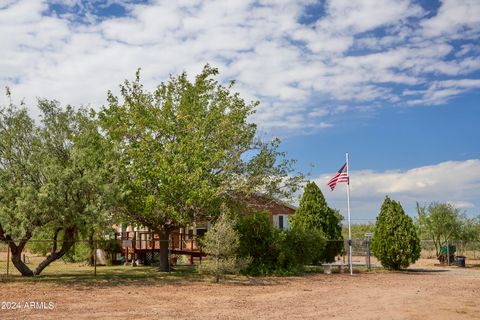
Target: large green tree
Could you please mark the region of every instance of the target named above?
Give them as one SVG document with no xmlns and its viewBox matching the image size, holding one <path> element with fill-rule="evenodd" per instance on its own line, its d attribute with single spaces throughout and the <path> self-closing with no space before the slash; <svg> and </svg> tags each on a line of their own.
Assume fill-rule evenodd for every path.
<svg viewBox="0 0 480 320">
<path fill-rule="evenodd" d="M 371 245 L 372 252 L 381 262 L 383 267 L 389 269 L 398 270 L 402 268 L 406 268 L 417 260 L 420 256 L 421 249 L 420 242 L 413 220 L 405 213 L 400 203 L 386 197 L 382 205 L 380 213 L 377 217 Z"/>
<path fill-rule="evenodd" d="M 93 114 L 83 109 L 75 111 L 70 106 L 63 110 L 53 101 L 41 100 L 37 103 L 40 110 L 40 121 L 38 126 L 29 115 L 25 106 L 18 107 L 11 104 L 0 109 L 0 239 L 8 244 L 12 254 L 12 262 L 22 275 L 27 276 L 37 275 L 52 262 L 62 257 L 73 245 L 78 234 L 95 225 L 106 221 L 108 217 L 105 208 L 104 195 L 109 194 L 113 188 L 104 186 L 110 170 L 103 165 L 103 158 L 108 154 Z M 49 234 L 52 238 L 52 246 L 49 254 L 33 271 L 21 259 L 21 255 L 27 243 L 35 233 Z"/>
<path fill-rule="evenodd" d="M 304 192 L 301 198 L 299 207 L 292 218 L 292 228 L 301 228 L 305 230 L 312 230 L 321 231 L 324 235 L 327 241 L 324 252 L 319 253 L 319 261 L 333 262 L 335 258 L 343 249 L 342 224 L 341 226 L 342 217 L 337 211 L 329 207 L 321 191 L 314 182 L 308 182 L 304 189 Z"/>
<path fill-rule="evenodd" d="M 238 93 L 232 92 L 233 82 L 227 87 L 219 84 L 214 78 L 219 71 L 207 65 L 199 75 L 192 81 L 183 73 L 158 86 L 153 92 L 146 91 L 140 81 L 139 72 L 133 82 L 125 81 L 121 88 L 121 98 L 110 93 L 108 97 L 109 104 L 101 112 L 102 125 L 117 154 L 115 165 L 118 169 L 123 195 L 121 201 L 123 215 L 159 233 L 161 241 L 160 248 L 160 270 L 168 271 L 168 241 L 170 232 L 195 220 L 205 220 L 218 213 L 220 204 L 244 200 L 257 191 L 284 196 L 291 192 L 301 178 L 290 175 L 293 162 L 286 160 L 278 149 L 279 141 L 263 142 L 256 138 L 256 125 L 247 120 L 253 114 L 258 103 L 246 103 Z"/>
</svg>

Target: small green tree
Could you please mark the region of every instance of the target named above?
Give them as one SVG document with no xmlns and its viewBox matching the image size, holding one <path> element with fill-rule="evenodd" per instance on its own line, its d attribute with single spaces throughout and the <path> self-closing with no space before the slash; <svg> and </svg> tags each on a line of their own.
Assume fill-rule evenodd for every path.
<svg viewBox="0 0 480 320">
<path fill-rule="evenodd" d="M 432 240 L 434 244 L 437 258 L 443 263 L 446 257 L 441 254 L 441 247 L 447 244 L 451 240 L 461 240 L 465 243 L 474 240 L 478 239 L 477 223 L 474 219 L 470 219 L 459 209 L 448 203 L 438 203 L 434 202 L 426 206 L 420 206 L 417 202 L 417 210 L 418 216 L 416 220 L 421 238 L 425 240 Z"/>
<path fill-rule="evenodd" d="M 305 188 L 304 192 L 300 201 L 300 205 L 292 219 L 292 229 L 299 228 L 317 232 L 319 231 L 323 233 L 327 241 L 325 248 L 318 256 L 318 262 L 323 261 L 330 262 L 334 261 L 336 255 L 342 252 L 343 248 L 343 241 L 341 221 L 343 217 L 336 211 L 328 206 L 322 193 L 318 186 L 313 182 L 308 182 Z"/>
<path fill-rule="evenodd" d="M 377 218 L 371 246 L 372 252 L 381 262 L 384 267 L 388 269 L 398 270 L 402 268 L 406 268 L 417 260 L 420 256 L 421 247 L 418 235 L 412 219 L 406 215 L 399 202 L 393 201 L 387 196 L 381 208 L 380 213 Z"/>
<path fill-rule="evenodd" d="M 215 282 L 219 282 L 219 279 L 228 273 L 238 273 L 248 262 L 248 257 L 244 258 L 239 258 L 240 239 L 238 232 L 234 228 L 235 224 L 235 220 L 225 206 L 222 206 L 221 214 L 216 222 L 206 234 L 202 242 L 202 247 L 205 253 L 208 254 L 208 259 L 200 265 L 199 270 L 202 273 L 213 274 Z"/>
</svg>

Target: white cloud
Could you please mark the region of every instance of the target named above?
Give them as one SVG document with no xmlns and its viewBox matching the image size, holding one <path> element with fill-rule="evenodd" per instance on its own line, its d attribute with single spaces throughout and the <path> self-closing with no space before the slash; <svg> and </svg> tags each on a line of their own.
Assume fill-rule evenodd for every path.
<svg viewBox="0 0 480 320">
<path fill-rule="evenodd" d="M 406 212 L 416 216 L 415 205 L 417 201 L 421 204 L 437 201 L 451 203 L 462 209 L 469 209 L 472 215 L 479 214 L 480 184 L 480 159 L 462 161 L 450 161 L 432 165 L 415 168 L 405 171 L 398 170 L 381 172 L 366 170 L 350 172 L 351 186 L 352 212 L 355 212 L 355 219 L 374 218 L 378 213 L 385 196 L 388 196 L 395 200 L 400 201 Z M 326 185 L 333 173 L 323 174 L 315 180 L 325 194 L 327 200 L 331 206 L 339 208 L 346 217 L 344 184 L 337 185 L 338 189 L 331 193 Z"/>
<path fill-rule="evenodd" d="M 475 206 L 472 202 L 462 201 L 449 201 L 447 202 L 457 208 L 462 209 L 466 209 L 475 208 Z"/>
<path fill-rule="evenodd" d="M 413 17 L 421 15 L 423 11 L 419 6 L 413 5 L 407 0 L 392 1 L 386 0 L 368 0 L 360 1 L 336 0 L 327 2 L 327 8 L 328 16 L 324 19 L 319 20 L 317 24 L 318 28 L 325 31 L 329 31 L 333 33 L 348 33 L 353 34 L 360 33 L 375 29 L 382 26 L 392 25 L 408 17 Z"/>
<path fill-rule="evenodd" d="M 422 22 L 423 32 L 427 37 L 436 36 L 452 36 L 457 37 L 463 33 L 470 34 L 475 33 L 478 35 L 478 29 L 480 26 L 480 2 L 476 0 L 443 0 L 436 16 Z"/>
<path fill-rule="evenodd" d="M 312 1 L 285 0 L 281 1 L 154 1 L 139 5 L 132 1 L 106 1 L 104 8 L 113 3 L 125 5 L 126 15 L 122 17 L 97 17 L 93 9 L 97 2 L 67 1 L 51 1 L 58 4 L 70 6 L 72 11 L 59 14 L 48 14 L 48 2 L 39 0 L 0 1 L 0 86 L 10 85 L 15 98 L 26 98 L 27 103 L 34 104 L 36 97 L 45 97 L 76 105 L 83 104 L 98 106 L 104 104 L 107 90 L 114 90 L 126 78 L 131 78 L 138 67 L 142 67 L 144 83 L 151 88 L 169 76 L 185 70 L 195 74 L 207 62 L 220 68 L 222 80 L 237 79 L 237 89 L 249 100 L 260 99 L 262 104 L 256 118 L 265 130 L 286 129 L 299 132 L 322 129 L 334 125 L 335 111 L 324 115 L 314 105 L 327 102 L 333 110 L 349 104 L 352 111 L 359 112 L 358 104 L 402 103 L 411 105 L 444 103 L 453 97 L 478 88 L 477 84 L 467 85 L 464 81 L 476 81 L 471 74 L 480 70 L 478 38 L 480 30 L 478 22 L 480 1 L 444 1 L 437 14 L 428 19 L 422 7 L 407 0 L 325 1 L 324 14 L 309 25 L 300 22 Z M 454 44 L 462 37 L 468 43 Z M 430 80 L 439 74 L 443 80 Z M 74 13 L 78 8 L 82 18 Z M 456 85 L 446 85 L 450 80 Z"/>
<path fill-rule="evenodd" d="M 480 79 L 457 79 L 459 80 L 454 80 L 436 81 L 431 84 L 427 90 L 419 92 L 411 91 L 405 91 L 403 95 L 416 95 L 420 94 L 422 97 L 418 99 L 407 102 L 412 105 L 422 105 L 427 104 L 432 105 L 436 105 L 444 103 L 453 97 L 463 93 L 471 90 L 480 88 Z"/>
</svg>

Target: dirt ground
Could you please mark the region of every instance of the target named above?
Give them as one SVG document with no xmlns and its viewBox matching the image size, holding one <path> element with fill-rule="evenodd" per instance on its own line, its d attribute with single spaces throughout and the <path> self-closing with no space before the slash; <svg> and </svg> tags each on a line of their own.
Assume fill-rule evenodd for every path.
<svg viewBox="0 0 480 320">
<path fill-rule="evenodd" d="M 356 273 L 352 277 L 348 274 L 314 274 L 301 277 L 280 277 L 230 280 L 221 284 L 214 284 L 208 281 L 136 281 L 118 284 L 111 280 L 79 283 L 26 282 L 11 282 L 1 283 L 0 298 L 0 319 L 181 319 L 332 319 L 480 319 L 480 268 L 434 267 L 432 261 L 417 262 L 408 272 L 392 272 L 380 271 Z M 17 304 L 17 309 L 12 311 L 13 303 Z"/>
</svg>

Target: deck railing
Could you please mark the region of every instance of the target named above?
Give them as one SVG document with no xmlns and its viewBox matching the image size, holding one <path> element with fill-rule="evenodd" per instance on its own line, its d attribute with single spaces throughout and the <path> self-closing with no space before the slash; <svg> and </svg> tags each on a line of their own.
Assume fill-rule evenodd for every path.
<svg viewBox="0 0 480 320">
<path fill-rule="evenodd" d="M 122 242 L 122 248 L 128 248 L 134 250 L 158 250 L 160 247 L 160 238 L 158 234 L 152 232 L 142 231 L 130 231 L 126 232 L 118 233 L 115 236 L 116 239 Z M 184 251 L 201 251 L 198 241 L 198 236 L 184 233 L 172 232 L 168 240 L 169 246 L 169 250 Z"/>
</svg>

